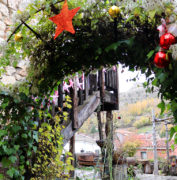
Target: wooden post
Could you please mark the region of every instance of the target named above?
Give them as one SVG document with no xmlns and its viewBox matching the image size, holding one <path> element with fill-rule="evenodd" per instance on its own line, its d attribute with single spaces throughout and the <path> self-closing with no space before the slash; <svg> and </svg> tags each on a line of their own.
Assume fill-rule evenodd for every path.
<svg viewBox="0 0 177 180">
<path fill-rule="evenodd" d="M 157 149 L 156 134 L 156 128 L 155 119 L 154 110 L 152 110 L 152 116 L 153 130 L 153 144 L 154 158 L 154 170 L 153 174 L 156 175 L 158 175 L 158 160 Z"/>
<path fill-rule="evenodd" d="M 97 114 L 98 124 L 99 136 L 100 140 L 103 140 L 103 135 L 102 128 L 101 115 L 101 111 L 98 111 Z"/>
<path fill-rule="evenodd" d="M 62 112 L 63 106 L 63 81 L 61 81 L 60 85 L 58 87 L 58 108 L 60 108 Z"/>
<path fill-rule="evenodd" d="M 100 86 L 101 84 L 100 90 L 101 102 L 104 103 L 105 95 L 105 88 L 104 90 L 105 83 L 104 74 L 105 76 L 103 69 L 101 69 L 100 75 L 101 75 L 100 81 L 101 80 Z"/>
<path fill-rule="evenodd" d="M 168 132 L 168 123 L 169 122 L 165 121 L 166 133 L 166 147 L 167 159 L 167 163 L 169 163 L 169 158 L 170 160 L 169 153 L 169 145 Z"/>
<path fill-rule="evenodd" d="M 93 74 L 89 74 L 89 95 L 93 95 L 93 93 L 94 87 L 93 89 L 94 85 L 94 79 Z"/>
<path fill-rule="evenodd" d="M 116 80 L 117 93 L 117 110 L 119 110 L 119 70 L 117 66 L 116 69 L 116 76 L 117 82 Z"/>
<path fill-rule="evenodd" d="M 78 104 L 77 89 L 77 79 L 75 78 L 77 78 L 75 75 L 74 80 L 73 88 L 72 97 L 72 126 L 73 130 L 79 129 L 78 128 L 79 125 L 78 124 L 78 110 L 77 106 L 78 108 Z"/>
<path fill-rule="evenodd" d="M 112 180 L 113 180 L 113 171 L 112 164 L 113 158 L 112 160 L 113 154 L 113 122 L 112 111 L 107 111 L 106 114 L 106 124 L 105 129 L 107 140 L 106 150 L 107 154 L 107 161 L 106 161 L 108 165 L 109 175 L 109 179 Z"/>
<path fill-rule="evenodd" d="M 72 135 L 74 136 L 70 139 L 70 143 L 69 152 L 71 152 L 72 153 L 74 160 L 75 158 L 75 135 Z M 74 171 L 71 171 L 70 174 L 71 177 L 74 177 Z M 73 159 L 71 162 L 71 163 L 74 167 L 75 163 Z"/>
<path fill-rule="evenodd" d="M 87 100 L 88 99 L 89 91 L 89 74 L 87 77 L 86 75 L 84 79 L 85 81 L 85 95 L 84 99 Z"/>
<path fill-rule="evenodd" d="M 82 105 L 84 100 L 83 95 L 83 90 L 81 88 L 79 91 L 79 105 Z"/>
<path fill-rule="evenodd" d="M 103 133 L 102 128 L 103 128 L 102 124 L 101 115 L 101 111 L 98 111 L 97 113 L 98 127 L 99 133 L 99 137 L 100 141 L 103 141 L 104 137 L 103 138 Z M 100 149 L 101 147 L 102 162 L 104 162 L 104 158 L 105 152 L 104 147 L 105 149 L 104 145 L 103 148 L 101 145 Z"/>
</svg>

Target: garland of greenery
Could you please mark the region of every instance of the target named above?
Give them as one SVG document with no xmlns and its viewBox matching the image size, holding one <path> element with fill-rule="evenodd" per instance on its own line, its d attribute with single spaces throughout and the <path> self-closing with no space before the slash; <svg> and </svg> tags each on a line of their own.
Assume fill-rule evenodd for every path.
<svg viewBox="0 0 177 180">
<path fill-rule="evenodd" d="M 37 109 L 30 111 L 28 106 L 21 107 L 21 103 L 32 102 L 27 96 L 35 95 L 41 97 L 48 95 L 56 88 L 60 80 L 67 76 L 79 71 L 85 71 L 86 73 L 92 70 L 97 69 L 103 66 L 110 66 L 119 63 L 129 67 L 131 71 L 140 69 L 146 76 L 147 80 L 146 86 L 153 84 L 150 88 L 153 92 L 154 86 L 158 87 L 160 96 L 162 101 L 159 105 L 163 113 L 166 109 L 172 111 L 176 122 L 177 118 L 177 74 L 175 70 L 177 67 L 176 61 L 172 60 L 170 66 L 164 69 L 158 69 L 153 64 L 153 54 L 159 50 L 159 37 L 156 28 L 161 22 L 160 20 L 173 14 L 175 7 L 174 3 L 162 1 L 150 1 L 146 0 L 137 2 L 131 1 L 117 1 L 117 5 L 121 7 L 121 13 L 117 21 L 118 41 L 114 41 L 114 23 L 107 13 L 108 8 L 112 3 L 107 0 L 97 1 L 92 4 L 86 1 L 72 0 L 68 2 L 70 8 L 81 6 L 81 9 L 74 19 L 73 23 L 76 31 L 75 36 L 65 32 L 54 41 L 53 34 L 55 30 L 55 26 L 48 18 L 52 16 L 57 10 L 61 9 L 61 4 L 54 4 L 58 1 L 53 0 L 51 6 L 51 1 L 45 0 L 41 1 L 37 0 L 30 5 L 26 11 L 22 12 L 18 12 L 20 21 L 15 24 L 15 28 L 24 21 L 34 32 L 31 31 L 28 27 L 23 25 L 18 31 L 22 34 L 22 41 L 16 42 L 11 38 L 6 47 L 3 48 L 3 55 L 0 59 L 0 64 L 3 68 L 8 65 L 12 65 L 16 66 L 19 59 L 24 59 L 27 57 L 30 61 L 30 65 L 28 72 L 27 82 L 19 87 L 16 92 L 21 91 L 26 94 L 16 94 L 21 101 L 16 101 L 16 97 L 2 94 L 0 97 L 3 103 L 1 104 L 2 120 L 4 124 L 0 133 L 1 140 L 0 151 L 2 158 L 2 163 L 8 157 L 8 165 L 3 163 L 4 167 L 8 167 L 9 169 L 7 174 L 12 177 L 23 177 L 25 173 L 31 166 L 30 162 L 33 152 L 37 152 L 38 144 L 34 135 L 35 130 L 31 128 L 35 123 L 31 120 L 38 111 Z M 21 154 L 25 154 L 24 158 L 19 159 L 19 165 L 16 169 L 12 165 Z M 8 151 L 5 147 L 10 142 L 5 139 L 7 134 L 12 146 L 13 153 Z M 176 135 L 177 129 L 175 125 L 171 130 L 171 136 Z M 39 132 L 39 125 L 36 133 L 41 133 L 41 138 L 45 137 L 44 131 Z M 26 147 L 22 152 L 21 148 L 21 140 Z M 35 32 L 40 35 L 43 40 L 37 38 Z M 22 133 L 24 136 L 14 136 L 18 133 Z M 17 128 L 12 127 L 13 123 L 17 124 Z M 46 7 L 40 11 L 36 10 L 42 7 Z M 33 107 L 40 107 L 39 103 Z M 32 170 L 39 173 L 36 168 Z M 47 129 L 51 125 L 48 122 Z M 14 138 L 10 139 L 11 133 Z M 167 99 L 168 104 L 164 104 Z M 174 142 L 177 143 L 177 137 Z M 10 119 L 8 113 L 11 115 Z"/>
</svg>

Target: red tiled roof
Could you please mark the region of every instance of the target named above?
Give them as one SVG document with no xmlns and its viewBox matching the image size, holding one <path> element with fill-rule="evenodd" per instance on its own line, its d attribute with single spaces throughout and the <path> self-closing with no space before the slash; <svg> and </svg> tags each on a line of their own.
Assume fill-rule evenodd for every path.
<svg viewBox="0 0 177 180">
<path fill-rule="evenodd" d="M 124 141 L 122 142 L 131 141 L 139 141 L 140 143 L 140 148 L 153 148 L 153 138 L 152 134 L 138 134 L 131 132 L 123 130 L 118 130 L 117 132 L 123 135 L 124 135 Z M 164 138 L 161 138 L 157 139 L 157 147 L 158 149 L 165 148 L 166 148 L 166 139 Z M 115 141 L 115 145 L 118 147 L 120 147 L 120 143 L 121 144 L 119 140 L 117 138 Z M 172 139 L 169 143 L 169 148 L 174 142 Z"/>
</svg>

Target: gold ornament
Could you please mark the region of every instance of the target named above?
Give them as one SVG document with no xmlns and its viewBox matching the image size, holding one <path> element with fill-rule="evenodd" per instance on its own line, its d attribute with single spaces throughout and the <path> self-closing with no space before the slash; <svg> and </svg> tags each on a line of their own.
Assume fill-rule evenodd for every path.
<svg viewBox="0 0 177 180">
<path fill-rule="evenodd" d="M 114 5 L 109 9 L 109 15 L 113 18 L 119 17 L 117 16 L 120 14 L 120 10 L 119 7 L 118 7 Z"/>
<path fill-rule="evenodd" d="M 15 34 L 15 38 L 14 36 L 15 41 L 19 42 L 22 41 L 23 38 L 21 33 L 19 33 Z"/>
</svg>

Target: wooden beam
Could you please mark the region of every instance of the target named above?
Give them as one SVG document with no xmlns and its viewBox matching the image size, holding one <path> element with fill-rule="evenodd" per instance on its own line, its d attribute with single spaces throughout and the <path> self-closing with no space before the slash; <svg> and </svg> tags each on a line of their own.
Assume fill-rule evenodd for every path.
<svg viewBox="0 0 177 180">
<path fill-rule="evenodd" d="M 78 104 L 77 89 L 77 78 L 75 75 L 74 80 L 72 95 L 72 128 L 73 130 L 78 129 L 78 112 L 77 107 L 78 109 Z"/>
<path fill-rule="evenodd" d="M 89 117 L 96 109 L 99 106 L 100 102 L 100 94 L 99 92 L 95 92 L 91 97 L 89 97 L 87 101 L 85 101 L 83 105 L 78 107 L 78 128 L 74 130 L 73 130 L 72 126 L 72 122 L 70 122 L 68 126 L 64 129 L 61 131 L 63 132 L 61 132 L 64 138 L 63 143 L 64 146 L 78 130 Z"/>
<path fill-rule="evenodd" d="M 158 122 L 165 122 L 163 121 L 174 119 L 174 117 L 167 117 L 169 118 L 157 119 L 155 117 L 155 121 Z"/>
</svg>

